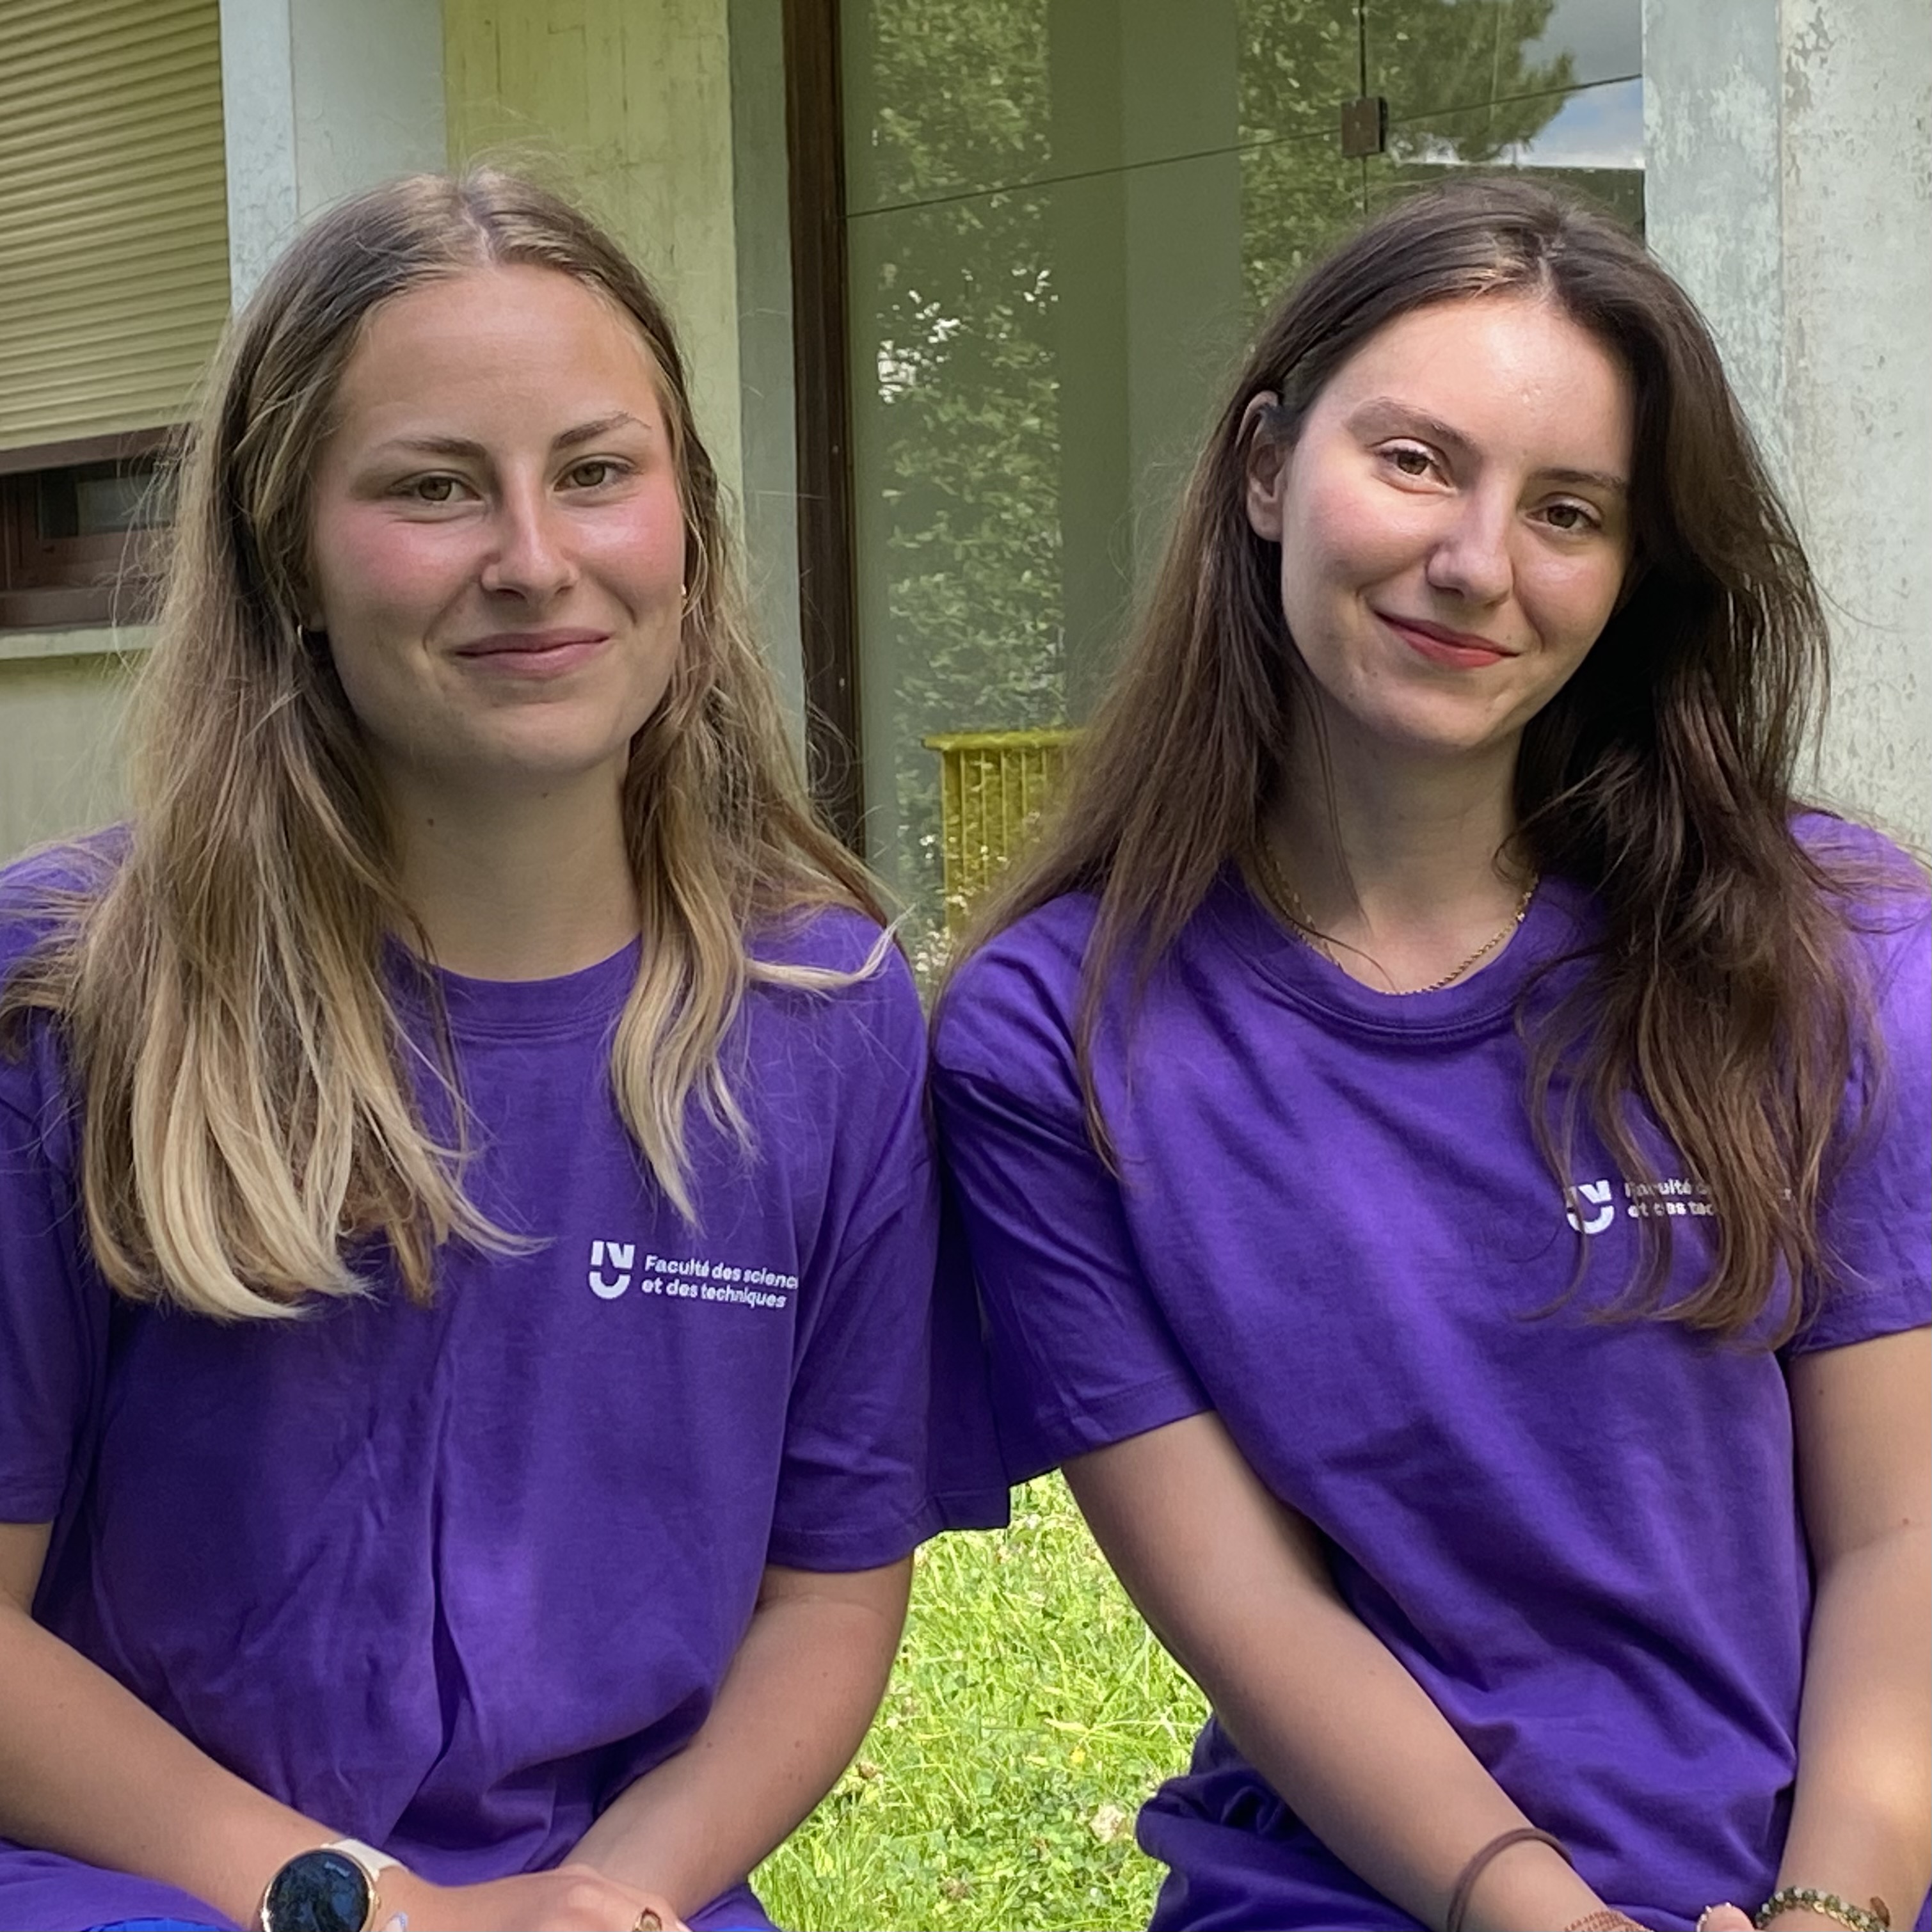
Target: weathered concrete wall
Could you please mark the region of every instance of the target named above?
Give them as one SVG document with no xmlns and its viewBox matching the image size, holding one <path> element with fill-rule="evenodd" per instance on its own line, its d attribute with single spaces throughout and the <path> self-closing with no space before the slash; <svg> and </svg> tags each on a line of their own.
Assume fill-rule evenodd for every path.
<svg viewBox="0 0 1932 1932">
<path fill-rule="evenodd" d="M 494 152 L 523 153 L 560 172 L 628 248 L 660 288 L 675 318 L 689 363 L 699 427 L 733 494 L 742 491 L 736 267 L 734 230 L 730 69 L 727 0 L 445 0 L 446 120 L 452 160 Z"/>
<path fill-rule="evenodd" d="M 1791 423 L 1789 453 L 1803 525 L 1835 610 L 1842 674 L 1823 770 L 1827 789 L 1932 845 L 1932 8 L 1924 0 L 1784 0 L 1782 184 L 1784 211 L 1786 391 Z"/>
<path fill-rule="evenodd" d="M 451 159 L 493 154 L 530 162 L 584 198 L 650 274 L 670 308 L 688 362 L 697 418 L 726 489 L 737 505 L 755 622 L 802 731 L 803 687 L 797 605 L 796 488 L 781 0 L 443 0 L 446 110 Z"/>
<path fill-rule="evenodd" d="M 1833 611 L 1837 686 L 1818 778 L 1823 794 L 1925 847 L 1932 847 L 1932 470 L 1923 454 L 1932 446 L 1932 9 L 1922 0 L 1728 0 L 1720 7 L 1646 0 L 1646 204 L 1652 245 L 1705 308 L 1792 506 Z"/>
</svg>

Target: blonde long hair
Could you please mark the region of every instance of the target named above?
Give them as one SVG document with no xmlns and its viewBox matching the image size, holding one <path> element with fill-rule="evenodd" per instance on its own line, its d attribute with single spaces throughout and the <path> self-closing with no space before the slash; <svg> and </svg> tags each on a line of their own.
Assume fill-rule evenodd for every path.
<svg viewBox="0 0 1932 1932">
<path fill-rule="evenodd" d="M 626 312 L 653 356 L 684 508 L 688 609 L 668 695 L 634 741 L 622 789 L 623 829 L 648 943 L 614 1036 L 610 1072 L 617 1107 L 658 1185 L 687 1218 L 693 1214 L 685 1121 L 691 1102 L 742 1135 L 745 1121 L 721 1066 L 721 1046 L 752 982 L 830 988 L 857 976 L 760 961 L 751 935 L 788 914 L 833 904 L 883 916 L 865 870 L 818 823 L 806 796 L 770 674 L 750 639 L 714 467 L 693 424 L 684 364 L 661 303 L 618 246 L 564 200 L 512 174 L 484 170 L 400 180 L 335 208 L 298 238 L 232 327 L 186 451 L 158 638 L 135 698 L 132 824 L 123 850 L 78 855 L 94 867 L 4 992 L 0 1018 L 51 1013 L 68 1049 L 83 1100 L 81 1184 L 94 1257 L 117 1291 L 224 1318 L 286 1316 L 311 1296 L 364 1292 L 344 1244 L 383 1238 L 412 1297 L 429 1294 L 436 1249 L 450 1238 L 503 1242 L 461 1186 L 460 1103 L 449 1146 L 428 1130 L 416 1088 L 458 1090 L 446 1037 L 412 1042 L 392 1000 L 396 934 L 426 944 L 397 887 L 391 847 L 362 742 L 323 641 L 307 632 L 311 472 L 343 372 L 376 306 L 424 283 L 491 265 L 542 266 L 572 277 Z"/>
</svg>

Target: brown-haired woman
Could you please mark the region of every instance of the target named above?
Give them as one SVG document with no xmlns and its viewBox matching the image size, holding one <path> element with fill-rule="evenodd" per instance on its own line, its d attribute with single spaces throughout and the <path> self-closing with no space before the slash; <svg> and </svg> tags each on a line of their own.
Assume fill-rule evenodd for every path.
<svg viewBox="0 0 1932 1932">
<path fill-rule="evenodd" d="M 570 207 L 512 178 L 407 180 L 330 212 L 298 240 L 236 324 L 186 464 L 173 567 L 142 706 L 136 812 L 124 835 L 22 862 L 0 885 L 8 1042 L 0 1087 L 0 1924 L 522 1928 L 767 1924 L 744 1876 L 835 1779 L 870 1719 L 898 1639 L 911 1546 L 951 1512 L 998 1515 L 1001 1495 L 942 1504 L 926 1478 L 934 1192 L 921 1091 L 922 1020 L 866 880 L 803 802 L 770 680 L 741 620 L 718 490 L 664 314 L 627 259 Z"/>
<path fill-rule="evenodd" d="M 1921 874 L 1874 833 L 1794 806 L 1794 772 L 1826 640 L 1813 584 L 1694 308 L 1625 232 L 1530 184 L 1472 180 L 1406 200 L 1311 272 L 1264 329 L 1198 463 L 1142 632 L 1052 829 L 1009 887 L 943 1000 L 936 1040 L 938 1112 L 989 1312 L 1012 1476 L 1059 1464 L 1136 1600 L 1214 1705 L 1192 1766 L 1143 1810 L 1140 1841 L 1171 1868 L 1154 1922 L 1167 1928 L 1690 1926 L 1742 1925 L 1734 1900 L 1779 1928 L 1911 1921 L 1932 1877 L 1932 1682 L 1928 1682 L 1928 924 Z"/>
</svg>

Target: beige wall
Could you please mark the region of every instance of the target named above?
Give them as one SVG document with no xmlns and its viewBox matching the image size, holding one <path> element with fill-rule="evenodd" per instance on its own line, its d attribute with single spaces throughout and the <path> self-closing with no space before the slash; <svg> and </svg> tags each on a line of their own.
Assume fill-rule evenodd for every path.
<svg viewBox="0 0 1932 1932">
<path fill-rule="evenodd" d="M 446 118 L 452 163 L 496 151 L 533 163 L 591 206 L 652 275 L 677 323 L 689 364 L 700 431 L 734 498 L 742 496 L 737 275 L 734 231 L 730 43 L 727 0 L 444 0 Z"/>
<path fill-rule="evenodd" d="M 128 658 L 112 646 L 140 645 L 145 634 L 70 632 L 37 634 L 0 633 L 0 863 L 36 843 L 99 826 L 119 814 L 125 803 L 118 730 L 126 704 Z"/>
</svg>

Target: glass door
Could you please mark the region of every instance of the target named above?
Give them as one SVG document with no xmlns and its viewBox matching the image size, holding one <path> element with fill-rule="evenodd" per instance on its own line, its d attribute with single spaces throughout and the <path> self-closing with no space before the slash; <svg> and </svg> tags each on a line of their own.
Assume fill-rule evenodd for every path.
<svg viewBox="0 0 1932 1932">
<path fill-rule="evenodd" d="M 1478 165 L 1552 168 L 1636 220 L 1642 218 L 1640 0 L 845 0 L 841 16 L 858 674 L 867 854 L 914 910 L 911 939 L 928 964 L 940 950 L 944 791 L 934 736 L 1024 733 L 1078 724 L 1103 686 L 1160 551 L 1186 468 L 1253 322 L 1312 256 L 1387 196 L 1448 169 Z M 1344 103 L 1378 93 L 1389 102 L 1387 152 L 1347 158 L 1338 131 Z"/>
</svg>

